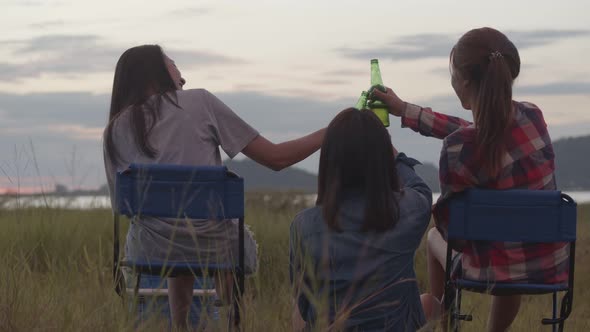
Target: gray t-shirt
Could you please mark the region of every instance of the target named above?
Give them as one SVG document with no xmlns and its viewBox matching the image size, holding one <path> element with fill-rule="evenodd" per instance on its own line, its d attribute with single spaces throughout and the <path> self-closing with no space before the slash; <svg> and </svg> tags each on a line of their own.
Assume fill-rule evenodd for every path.
<svg viewBox="0 0 590 332">
<path fill-rule="evenodd" d="M 177 90 L 177 106 L 162 97 L 159 117 L 148 138 L 158 155 L 152 159 L 142 154 L 136 145 L 130 128 L 131 114 L 129 109 L 123 112 L 113 123 L 113 138 L 121 160 L 117 162 L 111 160 L 105 149 L 104 157 L 106 174 L 112 202 L 114 205 L 114 181 L 116 172 L 126 169 L 130 163 L 148 163 L 186 165 L 215 166 L 221 165 L 220 146 L 231 159 L 247 146 L 259 133 L 239 117 L 219 99 L 205 89 Z M 157 218 L 143 218 L 139 220 L 133 220 L 127 236 L 125 256 L 137 259 L 166 259 L 172 261 L 195 261 L 198 255 L 216 255 L 212 259 L 227 260 L 227 255 L 238 256 L 231 251 L 237 247 L 237 233 L 235 225 L 231 221 L 226 222 L 174 220 Z M 255 262 L 255 252 L 249 254 L 247 249 L 246 256 L 247 271 L 249 258 Z M 250 240 L 246 239 L 246 245 L 255 248 L 255 244 L 248 233 Z M 154 96 L 149 102 L 156 100 Z M 173 101 L 175 96 L 170 95 Z M 169 240 L 174 236 L 174 241 Z"/>
</svg>

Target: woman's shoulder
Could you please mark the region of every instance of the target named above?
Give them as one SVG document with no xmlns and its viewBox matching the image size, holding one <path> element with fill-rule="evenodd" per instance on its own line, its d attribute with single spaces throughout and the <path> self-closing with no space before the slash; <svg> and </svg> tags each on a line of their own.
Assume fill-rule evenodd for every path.
<svg viewBox="0 0 590 332">
<path fill-rule="evenodd" d="M 321 216 L 322 211 L 320 206 L 314 206 L 305 209 L 299 212 L 295 217 L 293 221 L 293 223 L 303 223 L 316 219 Z"/>
<path fill-rule="evenodd" d="M 539 112 L 541 111 L 539 107 L 535 104 L 531 102 L 527 101 L 514 101 L 514 102 L 518 107 L 519 109 L 523 109 L 535 111 Z"/>
<path fill-rule="evenodd" d="M 195 98 L 204 99 L 211 98 L 209 97 L 213 94 L 206 89 L 204 88 L 197 88 L 195 89 L 177 90 L 176 93 L 180 98 Z"/>
<path fill-rule="evenodd" d="M 468 126 L 459 128 L 452 133 L 447 136 L 443 139 L 443 146 L 448 149 L 455 150 L 460 149 L 460 147 L 467 143 L 474 143 L 476 138 L 477 131 L 474 125 Z"/>
<path fill-rule="evenodd" d="M 426 195 L 423 193 L 419 192 L 412 188 L 404 188 L 403 192 L 399 196 L 399 203 L 401 215 L 402 217 L 407 218 L 427 217 L 430 218 L 432 202 L 432 194 Z"/>
<path fill-rule="evenodd" d="M 532 122 L 541 124 L 546 127 L 546 124 L 541 110 L 536 104 L 526 101 L 522 101 L 518 102 L 514 101 L 515 105 L 516 105 L 515 109 L 522 115 Z"/>
<path fill-rule="evenodd" d="M 322 209 L 318 206 L 314 206 L 300 211 L 295 217 L 291 225 L 291 232 L 295 229 L 301 234 L 308 233 L 312 231 L 317 231 L 319 227 L 317 225 L 323 225 L 322 216 Z M 316 227 L 311 226 L 316 225 Z"/>
<path fill-rule="evenodd" d="M 214 94 L 208 90 L 204 88 L 180 90 L 177 93 L 179 102 L 183 108 L 203 110 L 210 112 L 217 113 L 220 111 L 224 111 L 229 108 Z"/>
<path fill-rule="evenodd" d="M 206 89 L 202 88 L 194 89 L 180 90 L 176 91 L 176 97 L 178 104 L 180 108 L 186 111 L 193 116 L 197 116 L 200 120 L 201 118 L 206 117 L 212 112 L 214 108 L 215 96 L 210 92 Z"/>
</svg>

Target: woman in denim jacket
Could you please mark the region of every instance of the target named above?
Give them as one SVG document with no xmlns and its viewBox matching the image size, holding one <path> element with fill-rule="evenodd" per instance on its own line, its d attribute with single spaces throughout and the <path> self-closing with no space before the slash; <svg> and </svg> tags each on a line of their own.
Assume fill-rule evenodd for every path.
<svg viewBox="0 0 590 332">
<path fill-rule="evenodd" d="M 299 213 L 291 225 L 290 262 L 291 281 L 295 287 L 297 307 L 294 313 L 294 324 L 303 319 L 308 330 L 313 327 L 367 331 L 415 331 L 425 324 L 426 319 L 422 307 L 414 267 L 414 256 L 429 222 L 432 199 L 431 190 L 412 168 L 419 162 L 395 151 L 387 131 L 372 112 L 347 109 L 334 118 L 327 130 L 320 157 L 318 198 L 316 206 Z"/>
</svg>

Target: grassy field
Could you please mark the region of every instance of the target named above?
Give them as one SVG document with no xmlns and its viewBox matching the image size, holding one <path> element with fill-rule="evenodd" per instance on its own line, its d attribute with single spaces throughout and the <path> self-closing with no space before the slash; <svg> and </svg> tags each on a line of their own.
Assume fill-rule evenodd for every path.
<svg viewBox="0 0 590 332">
<path fill-rule="evenodd" d="M 77 211 L 54 209 L 21 209 L 17 210 L 0 210 L 0 331 L 120 331 L 133 330 L 133 317 L 113 290 L 111 277 L 112 237 L 111 212 L 106 210 Z M 290 204 L 288 199 L 280 197 L 265 203 L 260 196 L 249 196 L 247 203 L 247 223 L 251 225 L 260 247 L 260 269 L 258 275 L 248 280 L 245 302 L 245 317 L 244 326 L 246 331 L 289 331 L 292 308 L 288 271 L 288 234 L 290 221 L 301 207 Z M 578 237 L 574 309 L 566 324 L 566 331 L 590 331 L 590 225 L 590 205 L 579 207 Z M 513 327 L 513 331 L 550 330 L 540 324 L 541 318 L 550 316 L 551 296 L 525 297 L 521 311 Z M 484 330 L 490 300 L 488 296 L 466 293 L 463 307 L 474 315 L 474 322 L 464 324 L 464 331 Z M 416 266 L 421 290 L 427 290 L 424 246 L 416 255 Z M 167 325 L 161 321 L 154 321 L 139 329 L 145 331 L 160 331 Z"/>
</svg>

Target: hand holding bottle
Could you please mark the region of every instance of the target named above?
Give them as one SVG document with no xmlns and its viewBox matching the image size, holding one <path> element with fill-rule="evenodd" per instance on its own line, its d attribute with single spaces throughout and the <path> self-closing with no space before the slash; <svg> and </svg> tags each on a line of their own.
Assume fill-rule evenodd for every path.
<svg viewBox="0 0 590 332">
<path fill-rule="evenodd" d="M 356 105 L 355 108 L 359 110 L 365 110 L 367 107 L 367 103 L 368 95 L 367 91 L 362 91 L 361 95 L 358 100 Z"/>
<path fill-rule="evenodd" d="M 374 100 L 378 100 L 384 103 L 387 107 L 390 114 L 397 116 L 401 116 L 405 108 L 406 103 L 402 100 L 394 93 L 392 89 L 386 87 L 386 92 L 383 92 L 378 89 L 372 89 L 371 93 L 370 98 Z"/>
<path fill-rule="evenodd" d="M 383 82 L 379 66 L 378 59 L 372 59 L 370 63 L 371 63 L 371 87 L 369 91 L 376 90 L 386 91 Z M 389 127 L 390 123 L 389 120 L 389 116 L 387 106 L 382 102 L 378 100 L 373 100 L 367 104 L 371 111 L 373 111 L 381 121 L 385 127 Z"/>
</svg>

